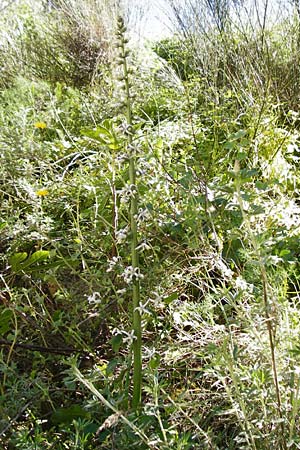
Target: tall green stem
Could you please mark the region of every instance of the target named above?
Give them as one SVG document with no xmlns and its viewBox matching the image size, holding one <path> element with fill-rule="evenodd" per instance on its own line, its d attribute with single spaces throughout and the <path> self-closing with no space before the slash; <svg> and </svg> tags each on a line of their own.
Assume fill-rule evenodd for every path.
<svg viewBox="0 0 300 450">
<path fill-rule="evenodd" d="M 124 82 L 126 113 L 126 132 L 129 155 L 129 179 L 131 192 L 130 209 L 131 248 L 131 263 L 133 272 L 132 285 L 133 328 L 134 333 L 133 350 L 133 392 L 132 405 L 133 409 L 137 409 L 141 400 L 142 372 L 141 334 L 141 317 L 139 308 L 140 304 L 139 255 L 137 248 L 138 244 L 137 217 L 138 209 L 138 194 L 136 184 L 136 158 L 133 149 L 133 129 L 132 106 L 132 97 L 130 91 L 130 73 L 127 62 L 128 53 L 126 46 L 127 41 L 124 35 L 126 30 L 123 20 L 120 16 L 118 19 L 118 28 L 119 46 L 120 52 L 119 56 L 123 71 L 122 78 Z"/>
</svg>

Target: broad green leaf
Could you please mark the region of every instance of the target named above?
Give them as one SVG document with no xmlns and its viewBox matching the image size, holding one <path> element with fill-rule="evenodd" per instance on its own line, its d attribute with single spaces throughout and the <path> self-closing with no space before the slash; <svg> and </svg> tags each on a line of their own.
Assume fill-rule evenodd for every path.
<svg viewBox="0 0 300 450">
<path fill-rule="evenodd" d="M 243 180 L 245 178 L 249 179 L 254 176 L 257 176 L 258 174 L 258 173 L 257 169 L 243 169 L 241 170 L 240 171 L 240 175 Z"/>
<path fill-rule="evenodd" d="M 81 134 L 100 143 L 104 145 L 106 145 L 112 150 L 118 150 L 119 148 L 119 143 L 116 135 L 113 129 L 113 123 L 112 125 L 109 121 L 105 121 L 104 120 L 103 125 L 96 126 L 98 127 L 94 129 L 86 129 L 81 131 Z"/>
<path fill-rule="evenodd" d="M 106 375 L 108 376 L 112 374 L 116 368 L 120 363 L 120 359 L 117 357 L 109 361 L 106 368 Z"/>
<path fill-rule="evenodd" d="M 20 252 L 16 253 L 9 258 L 9 264 L 11 265 L 12 269 L 15 272 L 19 272 L 17 271 L 21 270 L 20 265 L 26 259 L 28 255 L 26 252 Z"/>
<path fill-rule="evenodd" d="M 256 181 L 255 184 L 256 188 L 260 190 L 265 190 L 269 188 L 270 184 L 267 182 Z"/>
<path fill-rule="evenodd" d="M 234 148 L 235 148 L 235 143 L 232 141 L 228 141 L 224 144 L 224 148 L 230 150 Z"/>
<path fill-rule="evenodd" d="M 83 430 L 83 434 L 88 435 L 88 434 L 92 434 L 96 433 L 99 428 L 99 424 L 97 424 L 94 422 L 90 422 L 85 426 L 84 426 Z"/>
<path fill-rule="evenodd" d="M 13 271 L 17 273 L 23 270 L 27 270 L 29 267 L 31 268 L 36 265 L 40 262 L 47 260 L 49 258 L 50 252 L 48 251 L 42 250 L 38 250 L 28 257 L 28 256 L 27 252 L 23 252 L 17 253 L 13 255 L 9 258 L 9 262 L 11 266 Z"/>
<path fill-rule="evenodd" d="M 42 261 L 45 261 L 49 256 L 50 251 L 41 250 L 39 250 L 35 252 L 26 259 L 26 261 L 21 264 L 22 268 L 23 269 Z"/>
</svg>

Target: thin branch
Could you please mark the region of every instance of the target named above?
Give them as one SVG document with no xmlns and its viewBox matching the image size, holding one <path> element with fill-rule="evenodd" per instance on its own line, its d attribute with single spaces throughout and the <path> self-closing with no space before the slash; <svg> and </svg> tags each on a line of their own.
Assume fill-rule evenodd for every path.
<svg viewBox="0 0 300 450">
<path fill-rule="evenodd" d="M 32 351 L 36 351 L 42 353 L 48 353 L 65 355 L 69 355 L 73 353 L 89 355 L 86 351 L 80 350 L 73 348 L 58 348 L 41 346 L 30 344 L 14 343 L 10 341 L 4 339 L 0 339 L 0 346 L 9 346 L 14 345 L 12 346 L 17 347 Z"/>
</svg>

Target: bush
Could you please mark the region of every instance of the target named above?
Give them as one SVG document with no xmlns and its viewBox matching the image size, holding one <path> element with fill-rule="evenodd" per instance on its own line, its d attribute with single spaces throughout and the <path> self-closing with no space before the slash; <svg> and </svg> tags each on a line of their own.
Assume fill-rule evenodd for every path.
<svg viewBox="0 0 300 450">
<path fill-rule="evenodd" d="M 4 75 L 2 81 L 4 87 L 11 82 L 16 74 L 40 79 L 54 84 L 58 82 L 65 83 L 71 86 L 78 87 L 86 86 L 98 79 L 100 81 L 102 74 L 102 67 L 109 62 L 109 46 L 107 38 L 107 31 L 103 16 L 99 12 L 92 24 L 88 16 L 74 17 L 74 6 L 67 2 L 60 2 L 59 7 L 49 12 L 44 10 L 42 3 L 38 2 L 32 6 L 27 2 L 21 2 L 17 7 L 20 14 L 16 20 L 10 16 L 5 16 L 2 34 L 2 55 Z M 92 2 L 89 2 L 90 9 L 86 14 L 92 14 Z"/>
</svg>

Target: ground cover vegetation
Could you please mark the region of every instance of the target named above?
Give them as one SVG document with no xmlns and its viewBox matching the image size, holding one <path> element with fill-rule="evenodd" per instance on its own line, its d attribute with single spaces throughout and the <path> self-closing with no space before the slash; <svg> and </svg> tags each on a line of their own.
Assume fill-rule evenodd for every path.
<svg viewBox="0 0 300 450">
<path fill-rule="evenodd" d="M 0 49 L 0 212 L 0 442 L 3 449 L 181 449 L 300 449 L 300 349 L 299 246 L 300 224 L 299 188 L 299 108 L 300 92 L 299 39 L 299 2 L 278 4 L 287 13 L 279 19 L 268 2 L 202 1 L 168 2 L 176 32 L 173 37 L 137 48 L 131 40 L 127 10 L 116 1 L 84 0 L 28 1 L 2 2 Z"/>
</svg>

